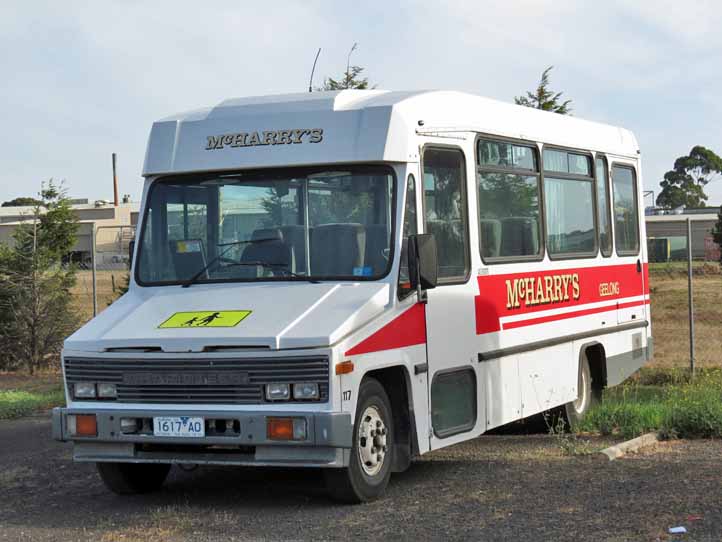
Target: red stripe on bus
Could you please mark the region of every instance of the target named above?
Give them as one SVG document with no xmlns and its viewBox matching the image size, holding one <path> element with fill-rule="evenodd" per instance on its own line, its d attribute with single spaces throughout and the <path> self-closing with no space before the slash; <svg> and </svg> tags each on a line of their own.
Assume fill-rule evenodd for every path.
<svg viewBox="0 0 722 542">
<path fill-rule="evenodd" d="M 401 348 L 426 343 L 425 304 L 417 303 L 406 311 L 346 352 L 345 356 L 350 356 L 386 350 Z"/>
<path fill-rule="evenodd" d="M 649 300 L 638 301 L 593 308 L 570 312 L 531 319 L 508 322 L 503 324 L 503 329 L 511 329 L 561 320 L 570 318 L 574 318 L 598 313 L 615 311 L 619 309 L 628 308 L 649 304 Z"/>
<path fill-rule="evenodd" d="M 648 292 L 648 267 L 645 263 L 641 272 L 637 271 L 637 262 L 630 264 L 547 270 L 533 272 L 478 276 L 479 295 L 475 296 L 476 334 L 483 334 L 501 331 L 500 318 L 511 315 L 532 313 L 557 308 L 580 306 L 603 301 L 639 296 Z M 516 286 L 520 286 L 525 295 L 512 296 L 520 293 Z"/>
</svg>

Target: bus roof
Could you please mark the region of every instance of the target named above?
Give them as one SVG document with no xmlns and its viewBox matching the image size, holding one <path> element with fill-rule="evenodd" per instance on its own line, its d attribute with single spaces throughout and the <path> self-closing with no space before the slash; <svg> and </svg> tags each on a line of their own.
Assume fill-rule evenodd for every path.
<svg viewBox="0 0 722 542">
<path fill-rule="evenodd" d="M 430 135 L 476 132 L 632 157 L 636 157 L 639 149 L 634 135 L 626 129 L 525 107 L 456 91 L 414 91 L 344 90 L 228 99 L 215 106 L 170 116 L 154 123 L 148 142 L 143 172 L 145 176 L 173 173 L 335 163 L 374 162 L 401 162 L 418 160 L 419 142 L 415 134 Z M 314 140 L 310 130 L 323 130 Z"/>
</svg>

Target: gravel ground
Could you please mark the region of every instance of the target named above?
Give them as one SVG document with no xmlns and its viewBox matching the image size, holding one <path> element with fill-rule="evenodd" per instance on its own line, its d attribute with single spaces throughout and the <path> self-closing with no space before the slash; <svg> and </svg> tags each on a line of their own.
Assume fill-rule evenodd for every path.
<svg viewBox="0 0 722 542">
<path fill-rule="evenodd" d="M 71 463 L 71 446 L 51 441 L 47 416 L 19 420 L 0 422 L 0 541 L 119 541 L 252 540 L 398 539 L 403 540 L 615 540 L 722 540 L 722 441 L 682 441 L 663 443 L 640 454 L 609 463 L 588 455 L 564 455 L 557 439 L 543 435 L 501 435 L 487 436 L 422 457 L 406 473 L 394 475 L 384 499 L 361 506 L 339 506 L 326 498 L 318 471 L 298 471 L 204 468 L 187 473 L 175 467 L 164 490 L 148 496 L 119 497 L 105 491 L 92 465 Z M 668 527 L 684 525 L 689 533 L 675 539 L 667 534 Z M 608 443 L 594 438 L 587 447 L 599 448 Z"/>
</svg>

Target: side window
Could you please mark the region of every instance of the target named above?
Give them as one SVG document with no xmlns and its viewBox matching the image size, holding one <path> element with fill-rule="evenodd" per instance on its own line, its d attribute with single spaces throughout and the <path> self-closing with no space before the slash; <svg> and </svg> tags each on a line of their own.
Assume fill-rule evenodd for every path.
<svg viewBox="0 0 722 542">
<path fill-rule="evenodd" d="M 625 166 L 614 165 L 612 169 L 612 177 L 614 213 L 615 237 L 616 250 L 619 255 L 637 255 L 639 251 L 639 238 L 636 181 L 633 168 Z"/>
<path fill-rule="evenodd" d="M 519 145 L 506 142 L 480 139 L 477 145 L 477 175 L 481 254 L 484 260 L 530 258 L 541 256 L 540 187 L 537 154 L 535 147 Z"/>
<path fill-rule="evenodd" d="M 544 149 L 544 189 L 546 236 L 547 250 L 551 258 L 555 256 L 564 257 L 590 255 L 596 252 L 596 240 L 594 202 L 594 181 L 592 173 L 590 156 L 565 151 Z"/>
<path fill-rule="evenodd" d="M 440 282 L 462 282 L 466 280 L 470 269 L 469 258 L 464 161 L 463 152 L 452 149 L 429 148 L 424 153 L 424 215 L 426 231 L 435 235 L 437 244 Z"/>
<path fill-rule="evenodd" d="M 435 374 L 431 386 L 432 426 L 437 437 L 442 438 L 470 430 L 474 427 L 477 417 L 476 406 L 476 377 L 473 369 L 465 368 Z"/>
<path fill-rule="evenodd" d="M 409 281 L 408 268 L 408 237 L 417 233 L 417 220 L 416 189 L 414 175 L 409 175 L 407 179 L 404 212 L 404 218 L 402 234 L 402 246 L 399 273 L 398 293 L 400 300 L 412 292 Z"/>
<path fill-rule="evenodd" d="M 609 189 L 606 158 L 598 157 L 595 161 L 597 200 L 598 227 L 599 233 L 599 243 L 601 252 L 604 257 L 609 257 L 612 253 L 612 238 L 610 212 L 610 206 Z"/>
</svg>

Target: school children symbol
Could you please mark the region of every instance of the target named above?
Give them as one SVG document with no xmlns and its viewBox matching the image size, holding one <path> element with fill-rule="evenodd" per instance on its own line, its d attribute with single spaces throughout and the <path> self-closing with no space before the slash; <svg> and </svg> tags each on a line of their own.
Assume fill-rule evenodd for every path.
<svg viewBox="0 0 722 542">
<path fill-rule="evenodd" d="M 230 311 L 199 311 L 179 312 L 175 313 L 157 327 L 161 328 L 196 328 L 219 327 L 234 327 L 250 315 L 252 311 L 248 310 L 234 310 Z"/>
</svg>

